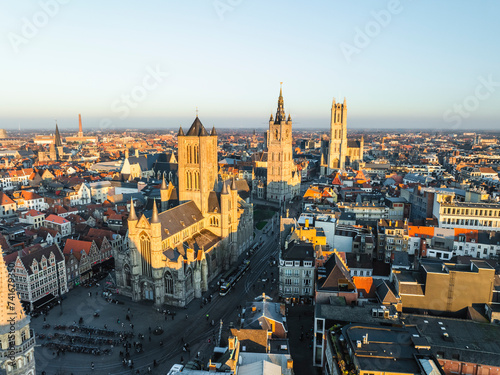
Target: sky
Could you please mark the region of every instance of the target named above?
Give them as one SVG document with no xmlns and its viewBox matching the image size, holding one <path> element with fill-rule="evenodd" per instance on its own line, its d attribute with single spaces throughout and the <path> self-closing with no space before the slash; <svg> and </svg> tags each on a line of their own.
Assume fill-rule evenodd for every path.
<svg viewBox="0 0 500 375">
<path fill-rule="evenodd" d="M 84 129 L 169 128 L 190 126 L 198 110 L 200 119 L 207 127 L 234 128 L 266 128 L 271 113 L 275 113 L 280 85 L 282 81 L 286 114 L 291 113 L 294 128 L 329 128 L 331 100 L 347 98 L 348 128 L 386 128 L 459 130 L 500 128 L 500 44 L 497 39 L 500 34 L 500 2 L 494 0 L 477 2 L 460 0 L 320 1 L 272 0 L 154 0 L 143 2 L 126 0 L 86 1 L 64 0 L 2 1 L 0 16 L 0 128 L 53 129 L 56 120 L 62 130 L 78 129 L 78 113 L 82 114 Z"/>
</svg>

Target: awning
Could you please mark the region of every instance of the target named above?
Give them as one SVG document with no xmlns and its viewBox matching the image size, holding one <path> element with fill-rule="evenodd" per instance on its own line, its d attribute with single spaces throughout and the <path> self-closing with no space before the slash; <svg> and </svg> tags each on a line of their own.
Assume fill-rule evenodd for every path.
<svg viewBox="0 0 500 375">
<path fill-rule="evenodd" d="M 43 297 L 33 302 L 33 307 L 36 308 L 40 308 L 49 303 L 53 300 L 56 299 L 56 295 L 55 297 L 51 292 Z"/>
</svg>

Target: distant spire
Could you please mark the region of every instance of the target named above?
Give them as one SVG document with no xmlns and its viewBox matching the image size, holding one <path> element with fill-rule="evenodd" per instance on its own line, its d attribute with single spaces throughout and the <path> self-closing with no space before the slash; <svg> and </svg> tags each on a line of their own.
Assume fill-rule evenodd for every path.
<svg viewBox="0 0 500 375">
<path fill-rule="evenodd" d="M 275 120 L 273 118 L 273 114 L 271 113 L 270 117 L 270 121 L 271 121 Z M 255 133 L 254 132 L 254 134 L 255 134 Z"/>
<path fill-rule="evenodd" d="M 131 199 L 130 205 L 130 209 L 129 214 L 128 221 L 133 221 L 137 220 L 137 218 L 134 206 L 133 199 Z"/>
<path fill-rule="evenodd" d="M 163 190 L 167 189 L 167 186 L 164 175 L 162 178 L 161 188 L 159 189 Z"/>
<path fill-rule="evenodd" d="M 60 134 L 58 128 L 57 122 L 56 121 L 56 125 L 55 134 L 54 143 L 56 147 L 61 147 L 62 145 Z"/>
<path fill-rule="evenodd" d="M 344 101 L 343 104 L 345 108 L 346 106 L 346 97 L 344 97 Z"/>
<path fill-rule="evenodd" d="M 158 210 L 156 202 L 156 198 L 155 197 L 153 207 L 153 211 L 151 221 L 151 223 L 159 223 Z"/>
<path fill-rule="evenodd" d="M 198 117 L 198 107 L 196 107 L 196 117 Z"/>
</svg>

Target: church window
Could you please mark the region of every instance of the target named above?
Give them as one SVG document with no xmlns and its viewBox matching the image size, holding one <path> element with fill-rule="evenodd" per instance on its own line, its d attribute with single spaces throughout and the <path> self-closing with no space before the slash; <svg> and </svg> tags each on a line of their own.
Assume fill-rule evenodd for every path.
<svg viewBox="0 0 500 375">
<path fill-rule="evenodd" d="M 194 156 L 193 154 L 194 163 L 199 163 L 199 146 L 197 145 L 196 144 L 193 148 Z"/>
<path fill-rule="evenodd" d="M 199 180 L 200 174 L 199 176 L 199 171 L 194 171 L 193 176 L 194 174 L 194 185 L 193 189 L 195 190 L 199 190 L 200 186 L 199 185 Z"/>
<path fill-rule="evenodd" d="M 125 286 L 132 286 L 132 275 L 130 271 L 130 268 L 127 263 L 124 268 L 123 266 L 123 271 L 125 275 Z"/>
<path fill-rule="evenodd" d="M 147 276 L 151 277 L 152 275 L 152 266 L 151 249 L 149 237 L 144 233 L 140 235 L 140 244 L 142 259 L 142 275 Z"/>
<path fill-rule="evenodd" d="M 279 137 L 278 136 L 279 132 L 277 128 L 275 131 L 275 138 L 277 141 Z"/>
<path fill-rule="evenodd" d="M 187 163 L 191 163 L 192 161 L 191 146 L 189 145 L 187 145 L 186 149 Z"/>
<path fill-rule="evenodd" d="M 173 277 L 171 273 L 167 271 L 164 276 L 165 282 L 165 293 L 168 294 L 174 294 L 174 290 Z"/>
<path fill-rule="evenodd" d="M 191 190 L 192 188 L 192 175 L 190 171 L 187 171 L 186 174 L 186 186 L 188 190 Z"/>
<path fill-rule="evenodd" d="M 189 293 L 193 288 L 193 280 L 192 273 L 191 269 L 188 269 L 186 275 L 186 291 Z"/>
</svg>

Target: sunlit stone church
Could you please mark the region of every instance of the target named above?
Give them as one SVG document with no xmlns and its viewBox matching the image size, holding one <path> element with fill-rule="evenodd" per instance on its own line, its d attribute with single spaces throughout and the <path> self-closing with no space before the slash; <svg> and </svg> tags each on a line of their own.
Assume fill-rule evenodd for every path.
<svg viewBox="0 0 500 375">
<path fill-rule="evenodd" d="M 116 277 L 119 293 L 130 296 L 134 301 L 143 300 L 152 300 L 156 306 L 166 304 L 183 307 L 195 298 L 199 299 L 219 272 L 229 268 L 250 245 L 253 239 L 253 205 L 240 197 L 238 187 L 245 182 L 232 180 L 218 181 L 217 135 L 214 127 L 209 134 L 197 116 L 194 122 L 186 133 L 180 128 L 178 134 L 178 205 L 168 209 L 172 205 L 165 202 L 171 194 L 162 194 L 168 188 L 163 182 L 160 209 L 154 203 L 151 218 L 142 215 L 139 219 L 132 204 L 128 221 L 128 232 L 129 248 L 128 252 L 116 254 L 115 261 Z"/>
</svg>

